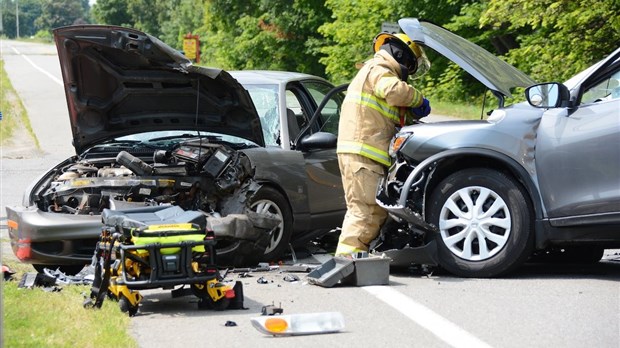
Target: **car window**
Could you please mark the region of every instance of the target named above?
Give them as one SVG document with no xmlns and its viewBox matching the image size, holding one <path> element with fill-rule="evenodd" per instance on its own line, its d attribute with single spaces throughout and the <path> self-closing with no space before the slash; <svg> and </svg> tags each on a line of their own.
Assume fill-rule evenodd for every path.
<svg viewBox="0 0 620 348">
<path fill-rule="evenodd" d="M 265 84 L 244 84 L 244 86 L 248 91 L 260 118 L 263 133 L 266 146 L 278 145 L 280 133 L 279 132 L 280 126 L 278 96 L 278 89 L 277 85 Z"/>
<path fill-rule="evenodd" d="M 328 101 L 321 111 L 319 119 L 320 131 L 327 132 L 337 135 L 338 133 L 338 126 L 341 106 L 343 99 L 343 94 L 335 94 Z M 303 83 L 305 88 L 308 90 L 310 95 L 318 106 L 323 100 L 325 96 L 333 87 L 327 84 L 316 81 L 307 81 Z"/>
<path fill-rule="evenodd" d="M 588 103 L 611 100 L 618 99 L 620 98 L 620 71 L 617 71 L 601 82 L 600 82 L 584 91 L 582 99 L 582 103 Z"/>
</svg>

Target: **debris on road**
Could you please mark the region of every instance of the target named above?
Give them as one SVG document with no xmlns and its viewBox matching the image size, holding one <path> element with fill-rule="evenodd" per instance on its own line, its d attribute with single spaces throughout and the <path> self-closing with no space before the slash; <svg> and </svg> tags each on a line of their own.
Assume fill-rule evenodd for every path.
<svg viewBox="0 0 620 348">
<path fill-rule="evenodd" d="M 261 311 L 261 315 L 266 316 L 271 316 L 277 314 L 282 314 L 283 312 L 283 308 L 282 310 L 281 305 L 280 303 L 280 307 L 276 307 L 272 302 L 272 305 L 269 305 L 263 306 Z"/>
<path fill-rule="evenodd" d="M 4 281 L 8 281 L 13 280 L 13 276 L 16 272 L 9 268 L 9 267 L 10 266 L 2 264 L 2 269 L 3 277 Z"/>
<path fill-rule="evenodd" d="M 285 315 L 254 317 L 250 319 L 252 324 L 258 331 L 267 335 L 278 336 L 306 335 L 315 334 L 335 333 L 344 329 L 344 320 L 343 315 L 339 312 L 323 312 L 319 313 L 309 313 Z"/>
<path fill-rule="evenodd" d="M 56 286 L 56 278 L 40 273 L 33 272 L 29 272 L 24 274 L 18 285 L 18 288 L 23 288 L 32 289 L 36 287 L 50 288 Z"/>
</svg>

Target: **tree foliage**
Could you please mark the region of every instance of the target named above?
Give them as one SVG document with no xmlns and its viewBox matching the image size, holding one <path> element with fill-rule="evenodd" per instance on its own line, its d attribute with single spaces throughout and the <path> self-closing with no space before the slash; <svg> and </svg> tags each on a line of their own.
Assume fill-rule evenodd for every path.
<svg viewBox="0 0 620 348">
<path fill-rule="evenodd" d="M 322 38 L 317 30 L 320 25 L 329 19 L 329 11 L 320 0 L 295 0 L 288 2 L 273 0 L 250 1 L 244 0 L 207 0 L 205 7 L 205 14 L 203 31 L 206 37 L 203 54 L 211 64 L 230 69 L 255 69 L 290 70 L 323 75 L 325 69 L 319 62 L 320 53 L 312 45 Z"/>
<path fill-rule="evenodd" d="M 90 8 L 88 0 L 41 0 L 41 15 L 34 22 L 35 26 L 41 30 L 49 30 L 60 27 L 75 24 L 83 24 L 88 23 Z"/>
<path fill-rule="evenodd" d="M 19 36 L 26 37 L 34 35 L 37 31 L 37 29 L 34 24 L 36 19 L 41 16 L 42 9 L 41 0 L 20 0 L 16 8 L 16 0 L 0 0 L 0 10 L 2 14 L 3 29 L 2 34 L 10 38 L 14 38 L 17 34 L 16 19 L 15 11 L 19 8 Z"/>
<path fill-rule="evenodd" d="M 562 81 L 566 79 L 607 55 L 620 46 L 620 1 L 594 0 L 490 0 L 488 7 L 480 19 L 481 28 L 486 31 L 499 31 L 511 33 L 517 33 L 516 38 L 519 46 L 510 50 L 506 55 L 507 60 L 536 79 L 543 81 L 554 80 Z"/>
<path fill-rule="evenodd" d="M 620 0 L 332 0 L 97 0 L 90 13 L 94 23 L 129 26 L 149 33 L 180 50 L 183 36 L 190 32 L 201 35 L 201 63 L 227 69 L 262 69 L 299 71 L 326 77 L 337 84 L 349 81 L 357 71 L 356 66 L 372 56 L 372 39 L 380 30 L 382 22 L 396 22 L 403 17 L 423 18 L 442 26 L 498 55 L 539 81 L 562 81 L 620 47 Z M 437 99 L 453 101 L 478 101 L 485 88 L 456 65 L 427 50 L 433 64 L 429 73 L 414 83 L 427 95 Z M 59 26 L 88 21 L 88 0 L 20 0 L 20 35 L 31 35 L 41 29 L 46 30 Z M 4 35 L 15 36 L 15 0 L 1 0 Z"/>
</svg>

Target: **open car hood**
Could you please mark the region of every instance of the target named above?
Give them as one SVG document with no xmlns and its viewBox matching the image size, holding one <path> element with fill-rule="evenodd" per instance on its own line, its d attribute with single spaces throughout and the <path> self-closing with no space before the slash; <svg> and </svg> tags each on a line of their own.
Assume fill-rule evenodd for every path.
<svg viewBox="0 0 620 348">
<path fill-rule="evenodd" d="M 504 96 L 511 97 L 511 89 L 517 87 L 527 87 L 536 83 L 527 75 L 477 45 L 434 24 L 413 18 L 403 18 L 398 22 L 403 31 L 414 41 L 432 49 L 454 62 L 491 90 Z"/>
<path fill-rule="evenodd" d="M 249 94 L 242 86 L 224 70 L 195 66 L 184 56 L 158 39 L 137 30 L 113 26 L 83 25 L 63 27 L 54 30 L 54 38 L 58 52 L 68 106 L 73 136 L 73 144 L 78 154 L 93 145 L 112 138 L 142 132 L 164 130 L 193 130 L 226 134 L 241 137 L 264 147 L 264 141 L 259 118 Z"/>
</svg>

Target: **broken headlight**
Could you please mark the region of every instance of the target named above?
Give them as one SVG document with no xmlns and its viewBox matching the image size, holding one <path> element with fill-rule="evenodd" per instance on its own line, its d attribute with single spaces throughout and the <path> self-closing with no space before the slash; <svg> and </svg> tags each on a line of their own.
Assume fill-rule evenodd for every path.
<svg viewBox="0 0 620 348">
<path fill-rule="evenodd" d="M 409 137 L 413 135 L 413 133 L 402 132 L 404 133 L 399 133 L 394 136 L 391 141 L 388 151 L 390 157 L 395 157 L 395 156 L 408 139 Z"/>
</svg>

